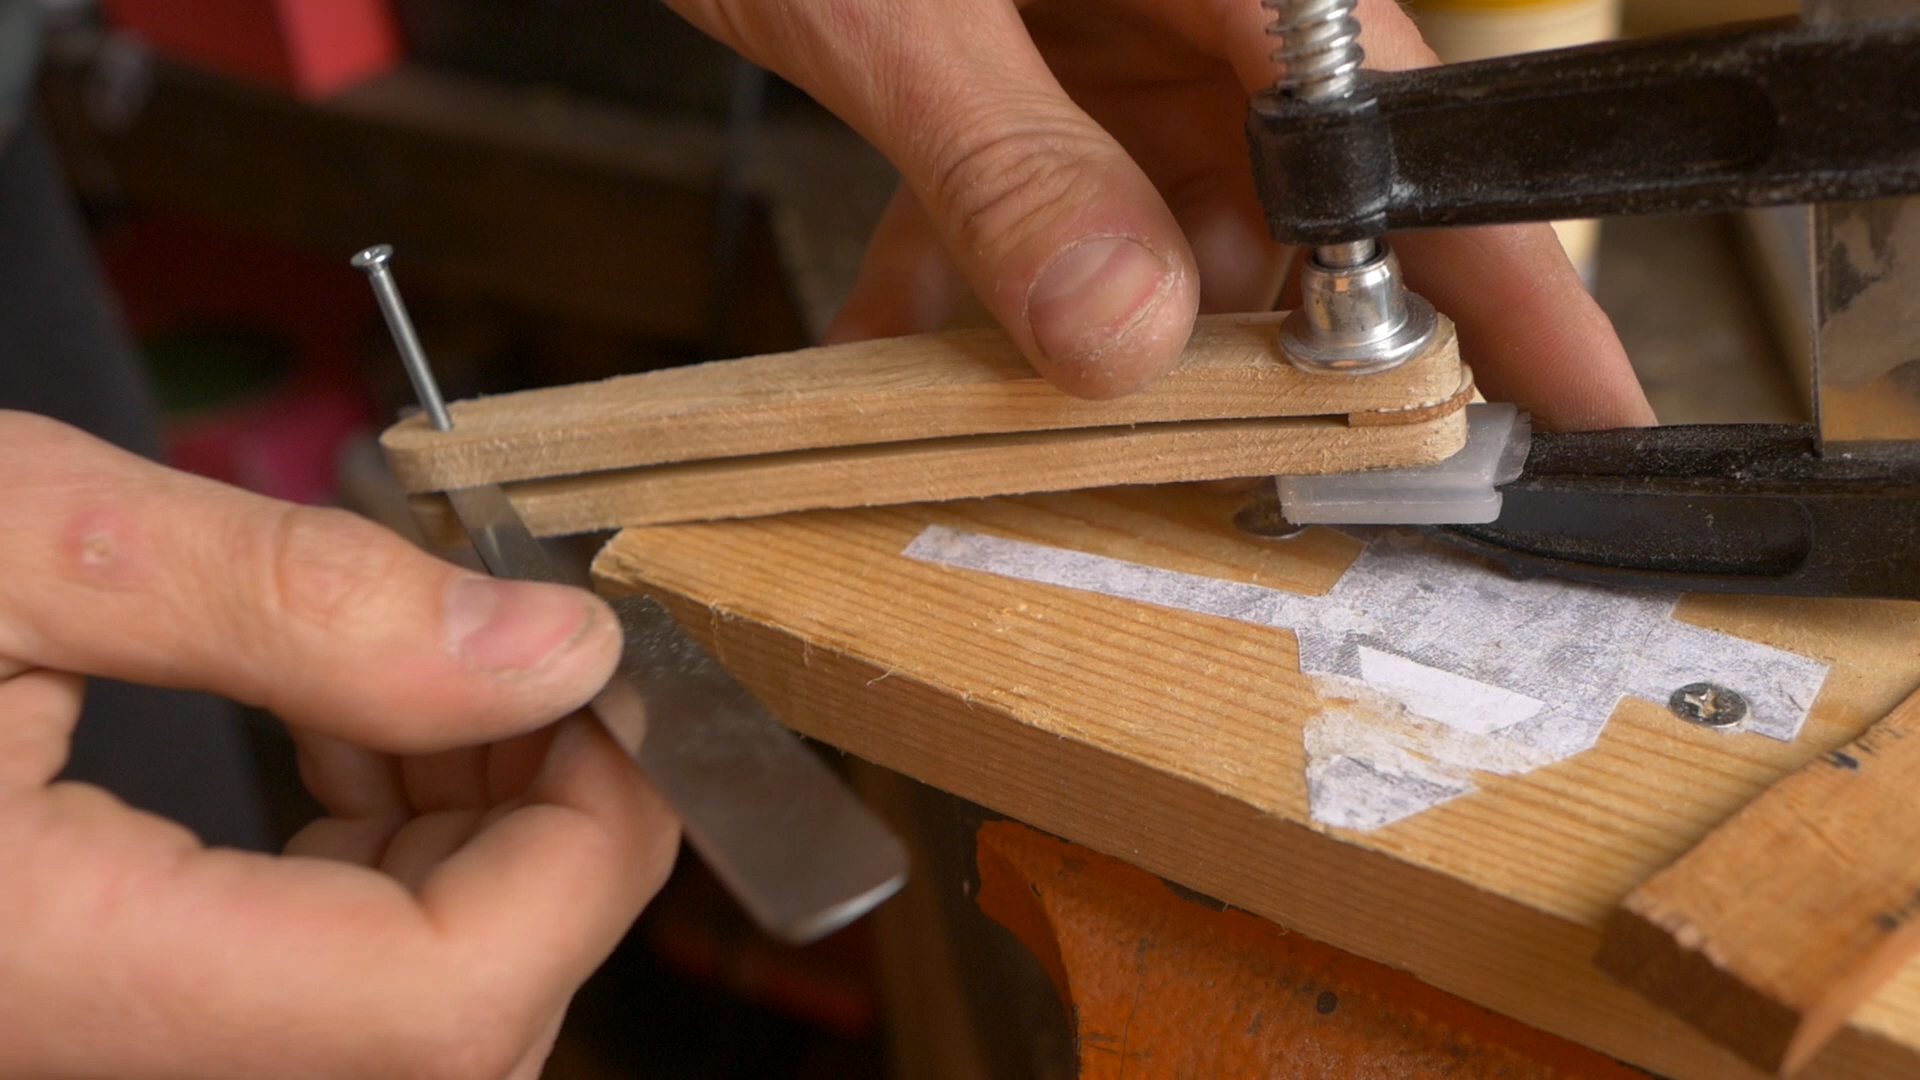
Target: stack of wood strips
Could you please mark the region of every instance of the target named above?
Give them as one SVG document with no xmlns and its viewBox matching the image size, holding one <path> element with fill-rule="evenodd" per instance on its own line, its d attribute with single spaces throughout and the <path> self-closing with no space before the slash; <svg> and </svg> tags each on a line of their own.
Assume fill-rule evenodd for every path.
<svg viewBox="0 0 1920 1080">
<path fill-rule="evenodd" d="M 1133 484 L 1333 472 L 1424 464 L 1447 457 L 1465 445 L 1464 407 L 1473 390 L 1449 322 L 1425 352 L 1390 372 L 1357 377 L 1308 374 L 1288 365 L 1275 344 L 1279 314 L 1203 317 L 1179 366 L 1143 392 L 1102 402 L 1071 397 L 1042 381 L 998 331 L 958 331 L 716 362 L 452 404 L 453 430 L 439 433 L 417 415 L 391 427 L 381 440 L 399 484 L 414 495 L 500 482 L 536 534 L 555 535 L 621 527 Z M 442 499 L 422 498 L 415 503 L 430 536 L 447 536 L 452 521 Z"/>
</svg>

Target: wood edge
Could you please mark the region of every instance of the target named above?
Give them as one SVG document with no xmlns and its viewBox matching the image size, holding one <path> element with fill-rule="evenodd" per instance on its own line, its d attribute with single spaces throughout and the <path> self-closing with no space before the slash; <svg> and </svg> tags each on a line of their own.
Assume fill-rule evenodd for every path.
<svg viewBox="0 0 1920 1080">
<path fill-rule="evenodd" d="M 1695 931 L 1671 932 L 1642 910 L 1650 904 L 1637 889 L 1607 919 L 1593 964 L 1603 972 L 1755 1066 L 1769 1072 L 1781 1072 L 1790 1048 L 1804 1027 L 1805 1017 L 1789 1006 L 1769 998 L 1718 965 L 1707 955 L 1705 938 L 1697 948 L 1681 943 L 1681 937 L 1692 937 Z"/>
<path fill-rule="evenodd" d="M 1793 1075 L 1808 1066 L 1845 1027 L 1856 1009 L 1876 992 L 1920 951 L 1920 923 L 1910 920 L 1869 950 L 1848 974 L 1817 1001 L 1807 1007 L 1803 1021 L 1787 1047 L 1780 1069 L 1782 1075 Z"/>
<path fill-rule="evenodd" d="M 377 441 L 390 474 L 401 491 L 411 496 L 445 490 L 455 485 L 439 483 L 436 471 L 424 465 L 425 457 L 418 450 L 399 443 L 411 428 L 427 428 L 427 422 L 422 414 L 413 414 L 402 417 L 380 431 Z"/>
<path fill-rule="evenodd" d="M 1476 388 L 1471 368 L 1462 362 L 1460 387 L 1451 397 L 1439 402 L 1391 410 L 1378 410 L 1347 414 L 1348 426 L 1363 427 L 1393 426 L 1425 421 L 1461 410 L 1475 398 Z"/>
<path fill-rule="evenodd" d="M 408 507 L 428 544 L 435 548 L 456 547 L 466 542 L 466 534 L 447 497 L 439 493 L 407 495 Z"/>
<path fill-rule="evenodd" d="M 1824 984 L 1798 963 L 1753 966 L 1753 948 L 1766 949 L 1769 944 L 1742 939 L 1714 941 L 1710 919 L 1721 868 L 1732 862 L 1779 857 L 1761 825 L 1772 815 L 1797 806 L 1823 809 L 1859 790 L 1854 779 L 1859 761 L 1877 762 L 1876 740 L 1905 738 L 1908 726 L 1920 718 L 1920 693 L 1915 693 L 1843 747 L 1823 753 L 1780 778 L 1629 895 L 1610 923 L 1599 960 L 1619 964 L 1628 984 L 1753 1063 L 1786 1076 L 1801 1071 L 1846 1025 L 1853 1012 L 1920 951 L 1920 922 L 1897 917 L 1884 933 L 1837 957 Z M 1791 813 L 1803 829 L 1816 826 L 1804 810 Z M 1615 926 L 1621 927 L 1620 952 L 1608 954 Z M 1649 949 L 1637 965 L 1631 957 L 1634 948 Z M 1755 899 L 1763 916 L 1769 913 L 1764 896 Z M 1749 1035 L 1759 1025 L 1767 1033 L 1756 1040 Z M 1734 1013 L 1752 1009 L 1752 1017 L 1743 1021 Z M 1910 876 L 1905 888 L 1910 894 L 1917 882 Z M 1790 859 L 1780 870 L 1794 873 Z"/>
</svg>

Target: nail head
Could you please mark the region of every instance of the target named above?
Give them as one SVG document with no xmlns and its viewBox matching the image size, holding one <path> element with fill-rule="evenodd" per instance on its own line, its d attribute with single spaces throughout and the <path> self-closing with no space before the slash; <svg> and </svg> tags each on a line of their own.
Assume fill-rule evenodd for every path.
<svg viewBox="0 0 1920 1080">
<path fill-rule="evenodd" d="M 350 263 L 356 268 L 366 270 L 385 266 L 393 254 L 393 246 L 386 244 L 378 244 L 367 248 L 354 255 Z"/>
</svg>

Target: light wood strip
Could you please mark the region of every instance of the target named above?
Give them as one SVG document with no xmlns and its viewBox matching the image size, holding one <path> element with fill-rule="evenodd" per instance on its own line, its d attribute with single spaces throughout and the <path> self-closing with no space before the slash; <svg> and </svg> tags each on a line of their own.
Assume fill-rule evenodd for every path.
<svg viewBox="0 0 1920 1080">
<path fill-rule="evenodd" d="M 1630 892 L 1607 925 L 1599 966 L 1762 1068 L 1791 1074 L 1809 1061 L 1864 1000 L 1920 951 L 1920 749 L 1920 696 L 1914 696 L 1854 742 L 1815 759 L 1770 788 L 1675 862 Z"/>
<path fill-rule="evenodd" d="M 1462 369 L 1451 324 L 1444 321 L 1430 349 L 1393 371 L 1359 377 L 1315 375 L 1298 371 L 1279 356 L 1275 342 L 1278 314 L 1211 316 L 1200 320 L 1181 365 L 1140 393 L 1104 402 L 1073 398 L 1041 380 L 1000 331 L 963 330 L 731 360 L 452 403 L 453 431 L 437 433 L 418 415 L 392 426 L 381 439 L 401 487 L 415 493 L 670 463 L 959 436 L 1201 420 L 1372 414 L 1371 422 L 1419 422 L 1423 408 L 1451 401 L 1462 387 Z"/>
<path fill-rule="evenodd" d="M 1124 485 L 1225 479 L 1281 473 L 1312 474 L 1425 463 L 1456 453 L 1466 440 L 1465 411 L 1455 410 L 1420 422 L 1354 429 L 1338 418 L 1233 420 L 944 439 L 688 463 L 508 485 L 508 496 L 537 536 L 562 535 L 631 526 L 750 517 L 815 509 L 864 507 Z M 428 536 L 451 542 L 459 529 L 443 496 L 415 496 L 415 512 Z"/>
</svg>

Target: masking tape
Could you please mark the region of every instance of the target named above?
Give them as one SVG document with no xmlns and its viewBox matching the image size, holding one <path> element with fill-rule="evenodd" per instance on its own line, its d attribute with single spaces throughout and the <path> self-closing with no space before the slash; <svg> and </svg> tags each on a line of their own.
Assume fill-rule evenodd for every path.
<svg viewBox="0 0 1920 1080">
<path fill-rule="evenodd" d="M 1293 631 L 1299 643 L 1300 671 L 1313 679 L 1323 706 L 1304 728 L 1310 809 L 1316 822 L 1354 829 L 1376 828 L 1473 790 L 1473 772 L 1523 773 L 1591 748 L 1623 696 L 1665 704 L 1676 688 L 1704 681 L 1737 691 L 1749 703 L 1748 717 L 1731 728 L 1789 742 L 1796 737 L 1828 673 L 1827 663 L 1721 632 L 1674 621 L 1677 594 L 1619 590 L 1547 578 L 1515 579 L 1417 533 L 1399 530 L 1353 530 L 1367 546 L 1324 597 L 1313 597 L 1026 542 L 930 525 L 902 553 L 916 560 Z"/>
</svg>

